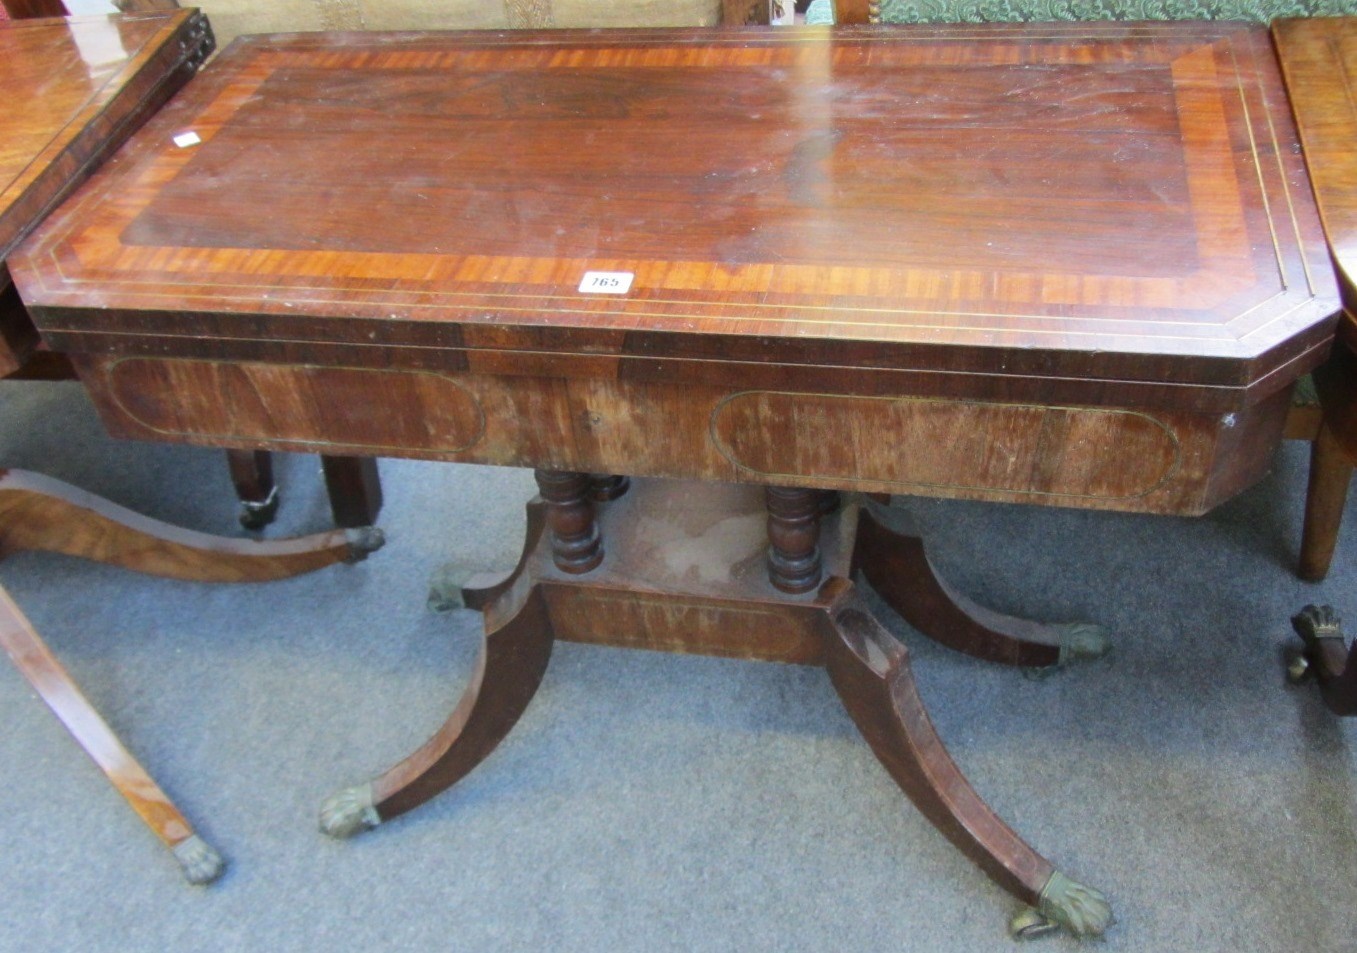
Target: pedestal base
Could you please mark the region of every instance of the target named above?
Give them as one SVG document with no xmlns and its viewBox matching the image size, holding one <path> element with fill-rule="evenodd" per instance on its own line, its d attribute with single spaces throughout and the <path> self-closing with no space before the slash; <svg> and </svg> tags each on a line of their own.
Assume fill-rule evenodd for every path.
<svg viewBox="0 0 1357 953">
<path fill-rule="evenodd" d="M 900 534 L 883 510 L 871 516 L 853 502 L 823 520 L 817 544 L 824 571 L 819 584 L 800 596 L 780 591 L 769 578 L 763 491 L 758 487 L 637 480 L 627 496 L 600 505 L 597 521 L 604 555 L 598 567 L 587 573 L 561 570 L 553 551 L 543 502 L 531 503 L 525 556 L 513 573 L 497 584 L 465 592 L 465 603 L 484 612 L 486 637 L 470 686 L 447 723 L 421 749 L 364 787 L 345 789 L 325 804 L 321 829 L 343 837 L 410 810 L 460 779 L 493 750 L 518 719 L 541 681 L 555 640 L 826 666 L 839 696 L 878 758 L 913 802 L 944 835 L 1015 897 L 1080 937 L 1101 934 L 1110 921 L 1110 909 L 1099 893 L 1069 880 L 1019 838 L 972 789 L 938 738 L 913 683 L 906 647 L 875 620 L 852 577 L 855 566 L 877 585 L 883 598 L 926 632 L 947 634 L 949 645 L 1014 664 L 1053 665 L 1072 653 L 1061 645 L 1068 632 L 989 613 L 953 595 L 928 564 L 918 539 Z M 899 574 L 917 577 L 897 585 Z"/>
</svg>

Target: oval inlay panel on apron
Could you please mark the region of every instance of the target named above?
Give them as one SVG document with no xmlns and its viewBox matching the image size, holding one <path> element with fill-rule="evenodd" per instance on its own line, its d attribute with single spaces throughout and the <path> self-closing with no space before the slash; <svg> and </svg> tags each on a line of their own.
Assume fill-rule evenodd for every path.
<svg viewBox="0 0 1357 953">
<path fill-rule="evenodd" d="M 723 400 L 713 411 L 709 433 L 719 451 L 738 467 L 762 475 L 785 477 L 803 476 L 852 482 L 888 482 L 903 486 L 965 488 L 1039 495 L 1113 499 L 1145 496 L 1171 478 L 1181 462 L 1177 439 L 1162 422 L 1136 411 L 910 398 L 857 397 L 759 391 L 738 393 Z"/>
<path fill-rule="evenodd" d="M 119 405 L 139 423 L 162 434 L 238 440 L 258 437 L 324 446 L 339 444 L 374 451 L 408 449 L 441 452 L 463 451 L 478 442 L 484 431 L 485 417 L 476 397 L 452 377 L 430 372 L 183 360 L 173 361 L 131 358 L 117 362 L 108 373 L 112 392 Z"/>
</svg>

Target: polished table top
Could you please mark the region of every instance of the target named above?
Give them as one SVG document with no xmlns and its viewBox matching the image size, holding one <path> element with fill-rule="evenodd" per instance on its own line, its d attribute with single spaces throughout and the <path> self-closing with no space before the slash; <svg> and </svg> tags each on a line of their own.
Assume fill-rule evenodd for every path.
<svg viewBox="0 0 1357 953">
<path fill-rule="evenodd" d="M 203 17 L 188 9 L 131 15 L 0 21 L 0 90 L 4 90 L 5 104 L 0 113 L 0 291 L 10 284 L 4 264 L 17 243 L 151 112 L 191 76 L 211 46 Z M 0 374 L 14 370 L 37 340 L 25 316 L 5 311 L 4 341 L 0 343 Z"/>
<path fill-rule="evenodd" d="M 191 11 L 176 10 L 138 15 L 0 21 L 0 89 L 5 90 L 6 106 L 0 113 L 0 261 L 53 204 L 62 189 L 74 183 L 85 166 L 94 164 L 90 154 L 111 137 L 169 72 L 180 66 L 187 48 L 173 41 L 201 28 L 202 20 Z"/>
<path fill-rule="evenodd" d="M 1354 104 L 1354 79 L 1357 75 L 1357 18 L 1319 18 L 1312 20 L 1280 20 L 1274 26 L 1276 44 L 1300 130 L 1317 199 L 1348 309 L 1357 307 L 1357 186 L 1357 108 Z M 1344 339 L 1357 345 L 1357 332 L 1350 317 L 1343 324 Z"/>
<path fill-rule="evenodd" d="M 1324 527 L 1324 556 L 1315 558 L 1311 575 L 1322 579 L 1336 540 L 1351 472 L 1351 462 L 1357 454 L 1357 292 L 1357 136 L 1357 110 L 1353 96 L 1357 64 L 1357 18 L 1337 17 L 1309 20 L 1280 20 L 1272 29 L 1304 146 L 1307 162 L 1338 275 L 1345 309 L 1338 326 L 1337 339 L 1341 344 L 1314 378 L 1325 418 L 1311 472 L 1333 474 L 1322 484 L 1312 475 L 1312 486 L 1332 487 L 1332 493 L 1311 494 L 1312 507 L 1328 504 L 1320 516 L 1307 517 L 1306 541 L 1321 536 L 1317 527 Z"/>
<path fill-rule="evenodd" d="M 77 356 L 111 427 L 130 436 L 313 448 L 622 471 L 628 458 L 653 475 L 782 481 L 1173 511 L 1200 511 L 1249 481 L 1258 467 L 1223 478 L 1223 425 L 1251 448 L 1275 442 L 1285 390 L 1327 349 L 1338 299 L 1267 31 L 1235 23 L 1013 25 L 822 31 L 628 31 L 251 37 L 235 43 L 27 246 L 15 272 L 46 336 Z M 922 469 L 897 461 L 819 460 L 810 431 L 833 433 L 871 407 L 881 411 L 861 441 L 897 424 L 929 454 L 945 453 L 959 432 L 1014 430 L 1021 475 L 980 447 Z M 346 395 L 389 394 L 357 370 L 424 372 L 402 384 L 428 424 L 336 421 L 315 410 L 318 367 L 349 369 Z M 525 393 L 528 378 L 606 384 L 634 434 L 572 424 L 580 399 Z M 1153 477 L 1116 487 L 1117 461 L 1097 473 L 1049 459 L 1052 434 L 1155 460 Z M 242 395 L 196 415 L 156 391 L 155 380 L 230 393 L 213 361 L 252 363 Z M 311 397 L 258 414 L 250 408 L 282 365 Z M 641 432 L 668 425 L 688 434 L 675 448 L 637 452 Z M 750 432 L 801 416 L 805 423 L 750 447 Z M 672 416 L 682 390 L 696 403 L 690 420 Z M 647 421 L 643 386 L 667 391 Z M 864 401 L 899 398 L 888 412 Z"/>
</svg>

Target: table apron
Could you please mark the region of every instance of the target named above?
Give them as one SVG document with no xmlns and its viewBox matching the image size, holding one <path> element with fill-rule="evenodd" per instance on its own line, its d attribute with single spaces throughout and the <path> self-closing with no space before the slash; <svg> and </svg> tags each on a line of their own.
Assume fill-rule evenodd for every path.
<svg viewBox="0 0 1357 953">
<path fill-rule="evenodd" d="M 906 394 L 876 396 L 647 382 L 223 361 L 80 355 L 74 361 L 108 429 L 122 437 L 215 446 L 413 458 L 689 479 L 791 485 L 1131 511 L 1188 514 L 1203 512 L 1261 477 L 1281 436 L 1289 395 L 1285 390 L 1245 410 L 1229 414 L 1156 411 L 1134 408 L 952 399 Z"/>
</svg>

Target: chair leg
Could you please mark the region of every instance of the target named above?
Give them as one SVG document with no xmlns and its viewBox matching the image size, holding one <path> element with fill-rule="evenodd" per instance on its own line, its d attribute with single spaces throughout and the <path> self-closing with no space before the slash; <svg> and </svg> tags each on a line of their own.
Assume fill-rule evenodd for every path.
<svg viewBox="0 0 1357 953">
<path fill-rule="evenodd" d="M 1326 578 L 1336 545 L 1353 468 L 1352 462 L 1341 447 L 1330 428 L 1322 424 L 1312 447 L 1298 575 L 1306 581 L 1318 582 Z"/>
<path fill-rule="evenodd" d="M 335 523 L 342 528 L 357 528 L 375 525 L 383 500 L 376 458 L 321 455 L 321 461 Z M 227 456 L 232 480 L 242 507 L 239 519 L 242 526 L 250 530 L 260 530 L 274 521 L 280 502 L 279 493 L 274 478 L 271 455 L 268 451 L 252 450 L 227 450 Z"/>
<path fill-rule="evenodd" d="M 370 457 L 321 456 L 321 460 L 336 526 L 344 528 L 356 528 L 374 525 L 383 503 L 377 460 Z"/>
</svg>

